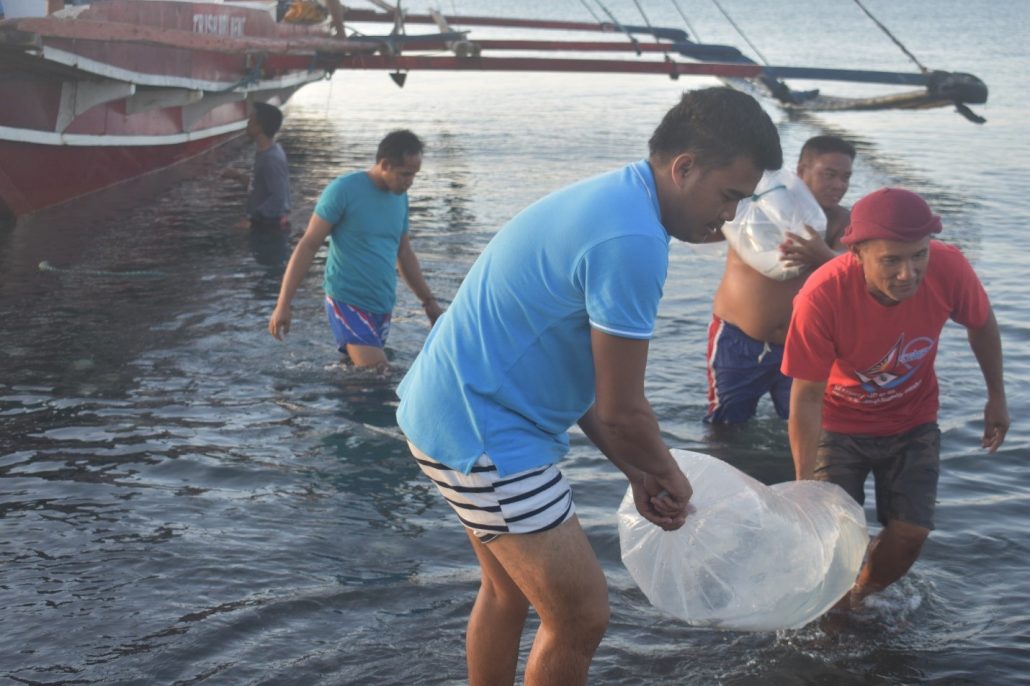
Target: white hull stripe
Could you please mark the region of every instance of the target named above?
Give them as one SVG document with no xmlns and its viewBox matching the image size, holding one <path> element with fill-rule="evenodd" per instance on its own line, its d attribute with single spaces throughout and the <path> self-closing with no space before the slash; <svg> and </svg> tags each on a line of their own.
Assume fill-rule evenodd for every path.
<svg viewBox="0 0 1030 686">
<path fill-rule="evenodd" d="M 243 130 L 247 123 L 245 119 L 232 123 L 201 130 L 160 136 L 136 135 L 112 135 L 70 134 L 0 126 L 0 141 L 7 141 L 54 146 L 64 146 L 133 147 L 178 145 L 196 140 L 200 140 Z"/>
<path fill-rule="evenodd" d="M 137 85 L 184 88 L 196 90 L 219 91 L 231 88 L 238 82 L 212 81 L 176 76 L 148 74 L 118 67 L 73 53 L 44 45 L 43 58 L 47 60 L 73 67 L 77 69 L 109 78 L 133 83 Z M 277 79 L 262 80 L 238 90 L 265 90 L 291 87 L 321 79 L 323 75 L 322 70 L 315 72 L 300 72 L 292 73 Z"/>
</svg>

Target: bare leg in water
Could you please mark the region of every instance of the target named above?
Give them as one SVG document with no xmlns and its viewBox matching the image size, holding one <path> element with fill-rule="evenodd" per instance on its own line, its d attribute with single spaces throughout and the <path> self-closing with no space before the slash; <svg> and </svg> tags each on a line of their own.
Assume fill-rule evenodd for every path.
<svg viewBox="0 0 1030 686">
<path fill-rule="evenodd" d="M 858 607 L 865 597 L 883 590 L 906 574 L 920 555 L 922 547 L 930 532 L 927 528 L 898 520 L 891 520 L 870 544 L 865 561 L 854 586 L 833 609 L 852 609 Z"/>
</svg>

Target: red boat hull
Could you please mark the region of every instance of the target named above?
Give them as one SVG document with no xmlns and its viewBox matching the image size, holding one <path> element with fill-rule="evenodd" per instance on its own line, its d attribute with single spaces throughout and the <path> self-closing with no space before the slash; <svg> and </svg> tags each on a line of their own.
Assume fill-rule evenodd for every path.
<svg viewBox="0 0 1030 686">
<path fill-rule="evenodd" d="M 240 131 L 175 145 L 141 146 L 93 146 L 79 147 L 40 145 L 0 140 L 0 194 L 9 216 L 19 216 L 86 195 L 157 170 L 163 169 L 204 153 L 238 136 Z"/>
<path fill-rule="evenodd" d="M 106 0 L 91 7 L 66 9 L 49 16 L 0 21 L 0 216 L 21 216 L 173 165 L 203 153 L 243 133 L 253 101 L 282 105 L 301 85 L 322 78 L 331 67 L 321 64 L 317 56 L 374 48 L 328 37 L 325 27 L 280 24 L 266 11 L 228 3 L 182 2 L 167 0 Z"/>
</svg>

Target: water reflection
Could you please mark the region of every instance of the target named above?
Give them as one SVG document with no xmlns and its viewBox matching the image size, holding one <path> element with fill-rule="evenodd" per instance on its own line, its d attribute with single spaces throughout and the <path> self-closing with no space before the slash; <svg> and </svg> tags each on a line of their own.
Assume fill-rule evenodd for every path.
<svg viewBox="0 0 1030 686">
<path fill-rule="evenodd" d="M 453 517 L 418 472 L 393 426 L 395 377 L 379 380 L 344 370 L 326 329 L 320 294 L 319 257 L 296 302 L 295 329 L 283 345 L 264 332 L 284 262 L 323 188 L 340 173 L 370 167 L 377 142 L 389 128 L 409 125 L 428 140 L 426 163 L 412 192 L 412 238 L 434 290 L 449 298 L 486 241 L 511 215 L 550 189 L 642 156 L 656 119 L 689 83 L 637 78 L 420 75 L 399 92 L 382 74 L 348 73 L 297 94 L 281 138 L 290 160 L 294 210 L 290 235 L 233 232 L 244 197 L 219 177 L 225 164 L 248 169 L 254 149 L 243 142 L 132 190 L 129 186 L 21 221 L 0 238 L 0 515 L 3 519 L 0 678 L 21 683 L 215 683 L 219 684 L 462 683 L 464 657 L 461 637 L 476 590 L 475 562 Z M 1004 452 L 987 459 L 977 452 L 979 423 L 969 398 L 983 387 L 965 342 L 958 336 L 939 359 L 947 428 L 939 529 L 891 608 L 833 639 L 816 627 L 783 635 L 710 633 L 664 618 L 638 591 L 620 563 L 614 512 L 627 487 L 622 475 L 579 437 L 567 464 L 585 526 L 610 581 L 613 617 L 592 677 L 602 684 L 911 683 L 925 681 L 1012 683 L 1025 673 L 1026 535 L 1025 429 L 1014 425 Z M 1010 245 L 1027 177 L 1004 121 L 1021 122 L 1022 104 L 1010 99 L 983 129 L 956 128 L 933 113 L 780 119 L 788 159 L 808 136 L 829 131 L 859 143 L 859 160 L 849 202 L 885 183 L 905 184 L 925 194 L 946 222 L 945 237 L 992 263 L 986 274 L 1004 327 L 1012 407 L 1026 406 L 1025 260 Z M 768 484 L 793 477 L 785 426 L 769 412 L 727 436 L 704 426 L 704 342 L 711 300 L 724 261 L 676 244 L 649 368 L 648 391 L 670 444 L 714 453 Z M 836 54 L 826 31 L 813 30 L 798 44 L 796 20 L 818 29 L 829 4 L 805 3 L 788 23 L 765 22 L 764 32 L 801 54 Z M 402 287 L 388 354 L 399 371 L 411 363 L 428 331 L 420 307 Z M 89 271 L 159 270 L 163 279 L 108 278 Z M 533 2 L 534 11 L 563 13 L 554 3 Z M 951 1 L 948 16 L 972 16 Z M 45 259 L 68 273 L 39 271 Z M 993 33 L 979 37 L 983 46 L 999 44 Z"/>
<path fill-rule="evenodd" d="M 248 230 L 249 245 L 256 263 L 265 268 L 265 273 L 271 278 L 281 278 L 291 253 L 290 228 L 266 227 L 255 227 Z"/>
</svg>

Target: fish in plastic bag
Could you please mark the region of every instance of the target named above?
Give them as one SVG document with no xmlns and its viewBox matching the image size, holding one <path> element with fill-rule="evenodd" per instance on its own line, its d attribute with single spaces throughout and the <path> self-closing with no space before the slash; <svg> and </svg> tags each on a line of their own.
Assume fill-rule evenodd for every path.
<svg viewBox="0 0 1030 686">
<path fill-rule="evenodd" d="M 690 624 L 727 630 L 760 631 L 800 628 L 825 613 L 850 590 L 858 574 L 869 539 L 863 510 L 841 487 L 825 482 L 805 480 L 767 486 L 715 457 L 683 450 L 671 452 L 693 487 L 692 511 L 682 528 L 668 533 L 639 516 L 629 489 L 617 513 L 623 563 L 653 606 Z"/>
<path fill-rule="evenodd" d="M 788 266 L 781 261 L 779 247 L 787 238 L 787 231 L 806 237 L 805 224 L 825 238 L 827 223 L 825 214 L 807 186 L 796 174 L 784 169 L 764 173 L 752 196 L 740 201 L 734 220 L 723 225 L 722 231 L 728 243 L 749 266 L 766 276 L 778 280 L 794 278 L 802 273 L 803 266 Z"/>
</svg>

